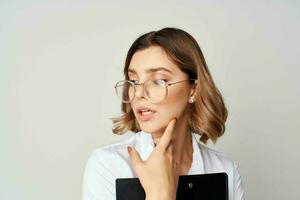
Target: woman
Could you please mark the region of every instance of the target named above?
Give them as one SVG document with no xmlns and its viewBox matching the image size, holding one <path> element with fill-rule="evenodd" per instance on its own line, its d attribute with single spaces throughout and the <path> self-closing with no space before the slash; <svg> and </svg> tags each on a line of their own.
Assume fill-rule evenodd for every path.
<svg viewBox="0 0 300 200">
<path fill-rule="evenodd" d="M 89 159 L 86 165 L 84 180 L 83 200 L 115 199 L 115 178 L 123 178 L 138 177 L 145 191 L 147 200 L 175 200 L 179 175 L 226 172 L 228 176 L 229 199 L 239 200 L 244 198 L 240 175 L 234 162 L 222 155 L 197 142 L 196 134 L 200 135 L 200 141 L 205 143 L 209 140 L 216 142 L 217 138 L 224 134 L 227 111 L 220 93 L 216 87 L 211 76 L 200 48 L 194 38 L 183 30 L 172 28 L 165 28 L 158 31 L 153 31 L 139 37 L 132 45 L 128 52 L 124 70 L 125 80 L 117 82 L 115 89 L 122 102 L 123 115 L 113 120 L 114 124 L 113 133 L 122 134 L 128 131 L 137 132 L 134 136 L 119 142 L 95 150 Z"/>
</svg>

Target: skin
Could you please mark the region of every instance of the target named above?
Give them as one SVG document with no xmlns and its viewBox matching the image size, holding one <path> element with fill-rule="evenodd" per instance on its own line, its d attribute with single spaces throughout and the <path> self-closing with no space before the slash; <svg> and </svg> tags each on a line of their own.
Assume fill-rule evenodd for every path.
<svg viewBox="0 0 300 200">
<path fill-rule="evenodd" d="M 172 200 L 176 199 L 176 193 L 179 175 L 183 175 L 187 174 L 191 166 L 193 153 L 192 140 L 188 123 L 189 99 L 194 97 L 195 85 L 192 85 L 187 81 L 168 87 L 168 97 L 162 102 L 154 104 L 148 101 L 144 94 L 143 87 L 139 86 L 136 91 L 135 97 L 131 104 L 141 129 L 145 132 L 151 133 L 154 143 L 157 145 L 147 160 L 143 161 L 136 150 L 130 146 L 128 149 L 129 155 L 135 172 L 139 178 L 146 193 L 146 200 L 157 200 L 161 199 L 168 200 Z M 146 49 L 138 51 L 134 54 L 130 62 L 128 75 L 130 80 L 138 80 L 139 83 L 143 83 L 147 80 L 152 78 L 157 79 L 163 79 L 170 83 L 188 79 L 188 75 L 181 71 L 178 66 L 171 61 L 163 49 L 157 46 L 153 46 Z M 138 120 L 136 107 L 145 106 L 155 111 L 154 117 L 147 121 Z M 167 69 L 148 73 L 148 69 L 155 69 L 157 68 L 163 68 Z"/>
</svg>

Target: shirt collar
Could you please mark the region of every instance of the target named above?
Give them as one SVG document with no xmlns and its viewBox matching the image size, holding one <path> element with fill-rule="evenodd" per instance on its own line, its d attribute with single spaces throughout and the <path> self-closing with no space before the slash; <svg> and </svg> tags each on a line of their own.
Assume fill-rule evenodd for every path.
<svg viewBox="0 0 300 200">
<path fill-rule="evenodd" d="M 194 174 L 203 174 L 204 172 L 204 168 L 203 161 L 201 153 L 200 145 L 198 141 L 197 140 L 196 135 L 195 133 L 191 133 L 192 135 L 193 155 L 193 161 L 190 169 L 188 173 L 189 175 Z M 140 142 L 137 143 L 137 149 L 142 159 L 142 160 L 146 160 L 154 149 L 154 143 L 151 135 L 152 134 L 141 131 L 138 133 L 137 134 L 137 138 L 138 136 Z"/>
</svg>

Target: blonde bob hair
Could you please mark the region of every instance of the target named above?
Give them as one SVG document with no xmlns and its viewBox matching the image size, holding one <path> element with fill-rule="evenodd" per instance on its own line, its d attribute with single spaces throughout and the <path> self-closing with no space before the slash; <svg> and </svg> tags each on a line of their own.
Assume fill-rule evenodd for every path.
<svg viewBox="0 0 300 200">
<path fill-rule="evenodd" d="M 188 33 L 180 29 L 174 28 L 164 28 L 157 31 L 152 31 L 145 34 L 136 39 L 129 50 L 125 61 L 124 74 L 126 80 L 128 80 L 128 69 L 131 59 L 135 52 L 154 46 L 158 46 L 165 50 L 170 59 L 185 73 L 189 76 L 190 79 L 197 79 L 195 102 L 191 106 L 191 111 L 189 115 L 188 121 L 191 131 L 200 135 L 200 141 L 206 143 L 209 139 L 215 143 L 218 137 L 222 136 L 225 131 L 225 122 L 228 114 L 222 97 L 219 91 L 215 85 L 206 63 L 205 59 L 201 50 L 195 39 Z M 137 132 L 141 131 L 132 109 L 130 103 L 122 103 L 121 107 L 122 111 L 122 115 L 112 119 L 114 125 L 112 131 L 116 134 L 122 134 L 128 131 Z"/>
</svg>

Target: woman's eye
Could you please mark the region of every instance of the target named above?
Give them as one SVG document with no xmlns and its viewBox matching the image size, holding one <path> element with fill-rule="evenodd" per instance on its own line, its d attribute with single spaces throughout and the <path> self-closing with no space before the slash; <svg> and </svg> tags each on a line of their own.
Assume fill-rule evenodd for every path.
<svg viewBox="0 0 300 200">
<path fill-rule="evenodd" d="M 153 82 L 157 85 L 162 86 L 164 87 L 167 82 L 167 80 L 161 79 L 157 79 Z"/>
<path fill-rule="evenodd" d="M 129 80 L 129 81 L 134 83 L 138 83 L 138 80 Z"/>
<path fill-rule="evenodd" d="M 163 81 L 167 83 L 169 81 L 166 79 L 157 79 L 157 81 L 161 81 L 159 82 Z"/>
</svg>

